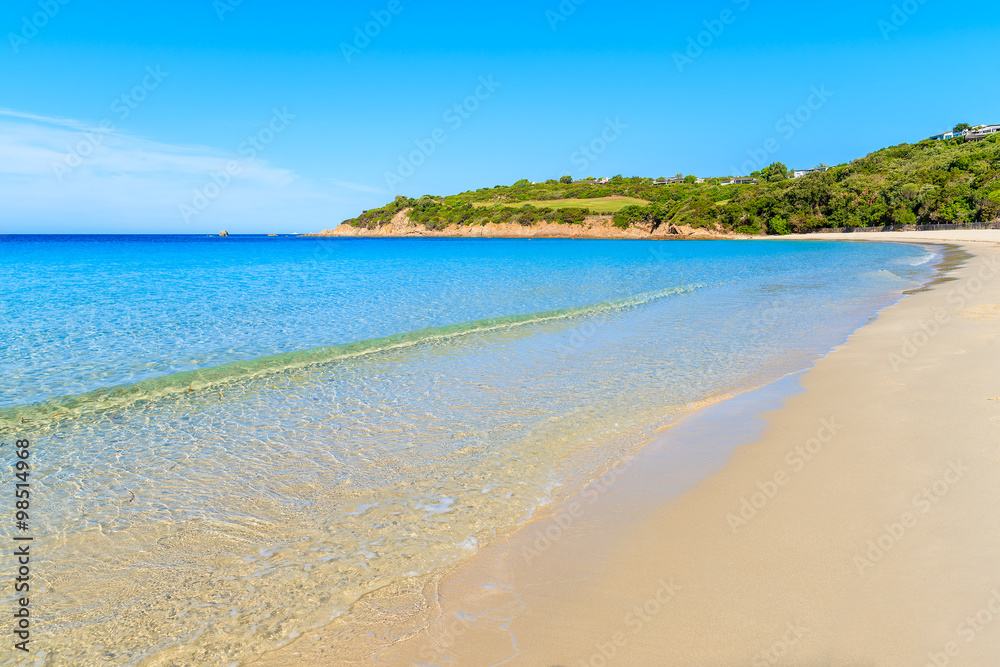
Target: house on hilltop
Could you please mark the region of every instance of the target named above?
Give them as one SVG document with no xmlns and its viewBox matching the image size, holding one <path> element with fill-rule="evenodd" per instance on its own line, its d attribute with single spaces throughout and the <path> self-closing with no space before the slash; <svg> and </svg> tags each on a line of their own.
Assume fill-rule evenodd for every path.
<svg viewBox="0 0 1000 667">
<path fill-rule="evenodd" d="M 968 131 L 966 130 L 962 130 L 958 131 L 951 131 L 930 137 L 931 140 L 944 140 L 951 139 L 957 137 L 966 135 Z"/>
<path fill-rule="evenodd" d="M 1000 132 L 1000 125 L 980 125 L 968 130 L 951 131 L 932 136 L 929 140 L 946 140 L 960 137 L 964 137 L 966 140 L 975 141 L 980 140 L 997 133 Z"/>
<path fill-rule="evenodd" d="M 811 173 L 822 172 L 828 171 L 829 167 L 821 166 L 812 168 L 799 170 L 793 170 L 793 178 L 796 179 L 801 178 Z"/>
<path fill-rule="evenodd" d="M 965 134 L 966 140 L 975 141 L 984 139 L 989 136 L 1000 133 L 1000 125 L 985 125 L 974 128 L 966 133 Z"/>
<path fill-rule="evenodd" d="M 680 177 L 674 177 L 672 178 L 661 178 L 654 181 L 654 185 L 659 185 L 678 184 L 684 182 L 684 178 Z"/>
</svg>

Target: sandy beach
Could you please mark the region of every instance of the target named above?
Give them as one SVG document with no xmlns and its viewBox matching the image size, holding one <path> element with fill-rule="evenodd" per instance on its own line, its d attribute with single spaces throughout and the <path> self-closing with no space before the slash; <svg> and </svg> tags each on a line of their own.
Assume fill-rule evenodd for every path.
<svg viewBox="0 0 1000 667">
<path fill-rule="evenodd" d="M 943 280 L 892 305 L 808 371 L 694 414 L 627 461 L 619 462 L 578 497 L 563 502 L 510 536 L 457 565 L 443 578 L 364 600 L 351 628 L 338 621 L 262 658 L 259 665 L 426 664 L 592 666 L 615 665 L 996 665 L 1000 639 L 1000 231 L 810 235 L 802 238 L 909 241 L 949 245 L 968 254 Z"/>
</svg>

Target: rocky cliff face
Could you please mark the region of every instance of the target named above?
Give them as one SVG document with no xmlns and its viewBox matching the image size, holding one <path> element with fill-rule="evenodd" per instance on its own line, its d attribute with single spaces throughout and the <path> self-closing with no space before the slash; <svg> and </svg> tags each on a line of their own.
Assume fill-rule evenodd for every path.
<svg viewBox="0 0 1000 667">
<path fill-rule="evenodd" d="M 527 226 L 515 224 L 451 225 L 441 230 L 430 230 L 409 220 L 406 209 L 396 214 L 389 223 L 374 229 L 368 229 L 342 224 L 335 229 L 325 230 L 313 236 L 334 237 L 466 237 L 489 238 L 598 238 L 621 239 L 645 239 L 686 238 L 697 239 L 737 237 L 702 228 L 694 229 L 688 227 L 664 226 L 654 231 L 648 228 L 634 227 L 624 230 L 613 226 L 611 216 L 590 216 L 580 224 L 543 223 Z"/>
</svg>

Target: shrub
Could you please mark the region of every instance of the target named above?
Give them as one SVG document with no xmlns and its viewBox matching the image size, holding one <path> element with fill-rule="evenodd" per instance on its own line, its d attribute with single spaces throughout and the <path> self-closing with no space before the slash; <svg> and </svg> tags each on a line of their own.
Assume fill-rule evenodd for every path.
<svg viewBox="0 0 1000 667">
<path fill-rule="evenodd" d="M 583 222 L 589 213 L 588 209 L 582 208 L 565 208 L 557 211 L 556 218 L 560 223 L 569 224 L 579 224 Z"/>
<path fill-rule="evenodd" d="M 787 220 L 780 217 L 775 217 L 769 221 L 768 226 L 770 233 L 776 235 L 786 235 L 791 233 L 792 231 Z"/>
</svg>

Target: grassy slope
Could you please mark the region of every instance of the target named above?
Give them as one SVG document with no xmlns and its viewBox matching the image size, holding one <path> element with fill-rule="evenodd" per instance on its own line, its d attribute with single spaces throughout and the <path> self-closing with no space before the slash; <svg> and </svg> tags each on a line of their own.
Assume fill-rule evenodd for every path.
<svg viewBox="0 0 1000 667">
<path fill-rule="evenodd" d="M 564 184 L 555 181 L 480 189 L 442 198 L 426 196 L 416 200 L 399 197 L 384 208 L 366 212 L 347 223 L 368 228 L 384 225 L 399 210 L 411 208 L 410 219 L 437 230 L 449 224 L 480 225 L 491 221 L 532 225 L 542 220 L 577 223 L 589 212 L 609 212 L 608 201 L 631 200 L 614 211 L 617 226 L 642 225 L 646 228 L 670 224 L 754 233 L 783 233 L 827 227 L 859 227 L 897 224 L 992 221 L 1000 218 L 1000 135 L 980 142 L 949 141 L 908 144 L 887 148 L 824 173 L 812 174 L 801 179 L 763 182 L 759 185 L 721 186 L 715 183 L 654 186 L 652 178 L 615 178 L 605 186 L 588 183 Z"/>
</svg>

